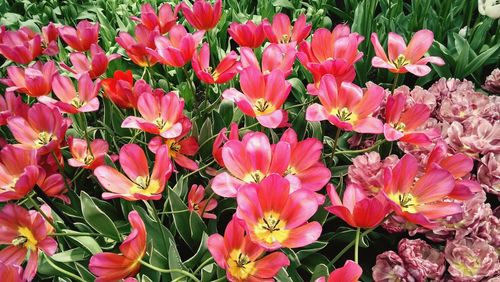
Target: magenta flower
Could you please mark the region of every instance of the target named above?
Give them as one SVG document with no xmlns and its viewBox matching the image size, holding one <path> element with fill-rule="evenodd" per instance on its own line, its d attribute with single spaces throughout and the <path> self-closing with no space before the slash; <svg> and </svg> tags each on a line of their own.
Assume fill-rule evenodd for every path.
<svg viewBox="0 0 500 282">
<path fill-rule="evenodd" d="M 212 67 L 210 65 L 210 49 L 208 44 L 204 43 L 199 52 L 194 54 L 192 60 L 192 66 L 195 73 L 198 78 L 203 82 L 210 84 L 215 84 L 213 83 L 221 84 L 226 83 L 237 75 L 238 71 L 239 62 L 237 62 L 237 56 L 236 52 L 232 51 L 222 59 L 217 67 L 212 71 Z"/>
<path fill-rule="evenodd" d="M 78 51 L 83 52 L 89 50 L 91 45 L 97 43 L 99 34 L 99 23 L 92 23 L 86 20 L 78 22 L 76 29 L 74 27 L 68 26 L 61 27 L 59 30 L 61 38 L 72 48 Z"/>
<path fill-rule="evenodd" d="M 68 66 L 63 63 L 60 65 L 67 70 L 79 76 L 87 72 L 93 80 L 105 73 L 108 67 L 109 62 L 120 57 L 120 54 L 112 54 L 107 56 L 104 51 L 100 46 L 96 44 L 92 44 L 90 47 L 90 61 L 85 53 L 75 52 L 70 54 L 70 60 L 72 63 L 74 69 L 72 69 Z"/>
<path fill-rule="evenodd" d="M 312 25 L 306 23 L 306 16 L 302 14 L 298 18 L 295 22 L 293 28 L 291 24 L 290 19 L 287 15 L 282 13 L 277 13 L 273 18 L 272 24 L 266 19 L 263 20 L 263 26 L 264 32 L 268 40 L 272 43 L 286 44 L 291 43 L 295 46 L 304 40 L 309 34 L 312 28 Z"/>
<path fill-rule="evenodd" d="M 415 278 L 411 275 L 405 267 L 403 261 L 399 255 L 392 251 L 387 251 L 383 253 L 376 256 L 376 263 L 372 270 L 372 277 L 375 282 L 391 282 L 395 281 L 406 282 L 416 282 Z"/>
<path fill-rule="evenodd" d="M 433 248 L 424 241 L 419 239 L 411 240 L 405 238 L 400 241 L 398 245 L 398 252 L 404 263 L 405 267 L 412 276 L 414 277 L 416 281 L 423 282 L 430 280 L 440 280 L 444 273 L 446 268 L 444 254 Z"/>
<path fill-rule="evenodd" d="M 264 48 L 262 55 L 262 63 L 260 64 L 254 52 L 251 48 L 245 47 L 240 47 L 241 63 L 241 68 L 244 69 L 248 67 L 253 67 L 259 69 L 265 75 L 270 74 L 273 70 L 277 69 L 282 71 L 285 76 L 289 76 L 292 72 L 293 64 L 295 60 L 296 53 L 297 53 L 294 47 L 288 45 L 274 44 L 273 43 Z"/>
<path fill-rule="evenodd" d="M 233 40 L 241 47 L 248 47 L 254 49 L 260 47 L 265 40 L 265 36 L 263 28 L 263 24 L 256 25 L 253 21 L 250 20 L 245 23 L 241 23 L 233 22 L 229 25 L 228 32 Z"/>
</svg>

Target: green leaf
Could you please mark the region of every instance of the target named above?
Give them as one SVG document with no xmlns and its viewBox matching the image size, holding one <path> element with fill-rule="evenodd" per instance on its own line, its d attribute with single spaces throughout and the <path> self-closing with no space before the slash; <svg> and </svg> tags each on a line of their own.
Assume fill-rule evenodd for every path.
<svg viewBox="0 0 500 282">
<path fill-rule="evenodd" d="M 97 231 L 110 237 L 118 241 L 122 240 L 121 239 L 121 235 L 115 225 L 113 221 L 96 205 L 90 196 L 86 193 L 82 191 L 80 195 L 81 199 L 82 213 L 86 222 L 93 228 Z"/>
<path fill-rule="evenodd" d="M 84 260 L 88 258 L 88 252 L 83 249 L 80 247 L 72 249 L 58 253 L 57 253 L 51 256 L 52 259 L 59 262 L 67 263 Z"/>
<path fill-rule="evenodd" d="M 69 239 L 75 242 L 82 247 L 92 254 L 102 253 L 102 250 L 100 246 L 95 239 L 89 236 L 68 236 Z M 76 233 L 73 231 L 69 230 L 69 233 Z"/>
<path fill-rule="evenodd" d="M 499 49 L 500 45 L 500 43 L 494 46 L 483 52 L 470 62 L 466 67 L 466 72 L 465 70 L 464 76 L 467 76 L 474 72 L 484 65 L 487 60 Z"/>
<path fill-rule="evenodd" d="M 178 251 L 176 247 L 175 241 L 171 241 L 170 244 L 168 255 L 169 267 L 171 269 L 182 269 L 184 268 Z M 176 272 L 172 272 L 171 274 L 170 272 L 171 277 L 174 281 L 174 279 L 184 276 L 181 274 Z"/>
<path fill-rule="evenodd" d="M 317 279 L 323 277 L 327 277 L 329 276 L 329 272 L 328 267 L 324 264 L 320 264 L 315 267 L 313 272 L 310 281 L 313 282 Z"/>
</svg>

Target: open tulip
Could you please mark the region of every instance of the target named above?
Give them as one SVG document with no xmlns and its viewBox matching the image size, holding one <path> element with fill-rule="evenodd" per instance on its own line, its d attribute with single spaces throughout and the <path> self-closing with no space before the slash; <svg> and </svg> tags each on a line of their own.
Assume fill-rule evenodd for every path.
<svg viewBox="0 0 500 282">
<path fill-rule="evenodd" d="M 132 72 L 131 70 L 124 71 L 118 70 L 114 73 L 113 78 L 107 78 L 102 81 L 102 87 L 104 91 L 104 96 L 108 98 L 114 102 L 118 107 L 123 108 L 137 108 L 137 104 L 140 94 L 153 91 L 149 85 L 143 80 L 138 80 L 134 83 Z"/>
<path fill-rule="evenodd" d="M 392 169 L 388 168 L 385 169 L 384 184 L 384 193 L 396 214 L 403 217 L 410 222 L 416 224 L 429 228 L 433 228 L 436 224 L 432 221 L 451 215 L 457 214 L 462 212 L 461 204 L 457 202 L 446 201 L 446 199 L 453 190 L 455 185 L 455 181 L 452 175 L 446 170 L 439 168 L 434 168 L 423 175 L 417 180 L 418 162 L 414 156 L 410 154 L 406 154 Z"/>
<path fill-rule="evenodd" d="M 108 66 L 109 62 L 120 57 L 120 54 L 114 54 L 107 56 L 104 51 L 100 46 L 96 44 L 92 44 L 90 48 L 90 55 L 91 59 L 89 60 L 86 54 L 77 52 L 70 54 L 70 60 L 72 63 L 74 70 L 65 64 L 61 64 L 65 69 L 73 73 L 80 75 L 84 73 L 88 73 L 92 79 L 94 79 L 105 73 Z"/>
<path fill-rule="evenodd" d="M 233 40 L 241 47 L 247 47 L 255 49 L 261 46 L 265 39 L 265 36 L 262 23 L 257 25 L 252 21 L 250 20 L 245 23 L 240 23 L 234 22 L 229 25 L 228 32 Z"/>
<path fill-rule="evenodd" d="M 219 133 L 215 139 L 212 148 L 212 155 L 214 159 L 221 167 L 225 167 L 224 162 L 222 156 L 222 145 L 226 142 L 230 140 L 239 140 L 239 134 L 238 125 L 235 123 L 231 123 L 230 128 L 229 137 L 226 137 L 226 133 L 227 129 L 225 128 L 221 129 Z"/>
<path fill-rule="evenodd" d="M 237 60 L 238 56 L 237 56 L 236 52 L 232 51 L 222 59 L 217 67 L 212 72 L 212 68 L 210 65 L 210 49 L 208 44 L 204 43 L 197 55 L 196 51 L 192 59 L 192 66 L 195 73 L 198 78 L 202 81 L 209 84 L 215 84 L 213 83 L 221 84 L 225 83 L 234 78 L 238 72 L 237 67 L 238 69 L 239 63 Z"/>
<path fill-rule="evenodd" d="M 21 266 L 13 264 L 6 264 L 2 262 L 0 262 L 0 277 L 6 281 L 15 282 L 24 282 L 23 277 L 23 273 L 24 271 Z"/>
<path fill-rule="evenodd" d="M 252 241 L 269 250 L 275 250 L 282 247 L 291 248 L 304 247 L 316 241 L 320 236 L 322 229 L 321 225 L 317 222 L 307 222 L 315 213 L 318 207 L 318 203 L 313 192 L 306 189 L 300 189 L 294 192 L 290 193 L 290 184 L 286 179 L 273 173 L 258 184 L 249 184 L 239 191 L 237 197 L 237 201 L 238 205 L 236 213 L 237 217 L 243 220 L 245 224 L 245 228 L 249 234 Z"/>
<path fill-rule="evenodd" d="M 141 7 L 141 14 L 140 18 L 136 17 L 131 17 L 132 20 L 139 22 L 150 30 L 159 30 L 160 33 L 163 34 L 167 33 L 175 24 L 177 20 L 177 8 L 173 11 L 171 6 L 167 3 L 163 3 L 160 7 L 157 15 L 150 3 L 144 3 Z"/>
<path fill-rule="evenodd" d="M 125 278 L 135 276 L 139 271 L 141 267 L 140 261 L 146 253 L 146 242 L 147 236 L 145 224 L 137 212 L 138 211 L 131 211 L 128 216 L 131 227 L 131 232 L 122 243 L 119 247 L 121 254 L 105 252 L 96 254 L 91 257 L 89 264 L 89 270 L 97 276 L 96 282 L 120 281 Z"/>
<path fill-rule="evenodd" d="M 285 80 L 284 74 L 279 70 L 274 70 L 268 75 L 263 75 L 256 67 L 248 67 L 240 73 L 240 86 L 243 93 L 233 88 L 225 90 L 222 95 L 226 99 L 234 102 L 243 113 L 251 117 L 255 117 L 262 126 L 269 128 L 275 128 L 285 126 L 288 120 L 288 113 L 281 108 L 288 96 L 291 90 L 291 84 Z"/>
<path fill-rule="evenodd" d="M 371 37 L 371 41 L 374 47 L 376 56 L 372 60 L 373 67 L 381 68 L 385 68 L 394 73 L 405 73 L 409 72 L 417 76 L 425 76 L 432 70 L 427 65 L 427 63 L 432 63 L 440 66 L 445 64 L 441 58 L 432 56 L 422 58 L 431 46 L 434 40 L 434 35 L 432 31 L 423 29 L 414 34 L 407 47 L 403 37 L 391 31 L 388 36 L 388 57 L 380 43 L 376 33 L 372 33 Z"/>
<path fill-rule="evenodd" d="M 362 274 L 362 268 L 355 262 L 351 260 L 347 260 L 343 267 L 338 268 L 331 272 L 328 278 L 327 282 L 358 282 Z M 325 278 L 323 277 L 314 281 L 316 282 L 325 282 Z"/>
<path fill-rule="evenodd" d="M 42 40 L 40 35 L 34 32 L 27 27 L 23 27 L 16 31 L 7 31 L 4 26 L 0 26 L 0 54 L 8 59 L 17 63 L 24 64 L 28 64 L 31 62 L 42 53 L 42 49 L 41 44 Z"/>
<path fill-rule="evenodd" d="M 290 19 L 287 15 L 282 13 L 277 13 L 273 18 L 272 24 L 266 19 L 263 20 L 263 26 L 264 32 L 267 38 L 271 43 L 288 44 L 290 43 L 294 46 L 299 43 L 303 41 L 309 34 L 312 28 L 312 25 L 306 23 L 306 16 L 302 14 L 298 18 L 295 22 L 293 28 L 291 24 Z"/>
<path fill-rule="evenodd" d="M 59 49 L 57 40 L 59 36 L 59 31 L 55 24 L 51 22 L 46 26 L 42 27 L 42 42 L 44 46 L 43 54 L 50 56 L 53 56 L 59 53 Z"/>
<path fill-rule="evenodd" d="M 315 103 L 307 108 L 306 116 L 306 120 L 311 121 L 320 121 L 327 120 L 332 124 L 345 131 L 353 131 L 361 133 L 367 133 L 378 134 L 383 132 L 383 125 L 381 121 L 372 115 L 379 107 L 384 97 L 385 93 L 383 88 L 374 84 L 369 84 L 367 89 L 364 94 L 362 89 L 357 85 L 347 82 L 342 82 L 339 89 L 335 78 L 330 75 L 325 75 L 321 80 L 320 86 L 318 92 L 318 97 L 321 104 Z"/>
<path fill-rule="evenodd" d="M 156 30 L 150 31 L 146 26 L 142 24 L 135 25 L 135 38 L 126 32 L 120 32 L 118 37 L 115 38 L 115 41 L 123 48 L 124 48 L 127 54 L 134 63 L 141 67 L 149 67 L 155 65 L 158 60 L 147 52 L 146 48 L 155 49 L 155 38 L 161 34 Z"/>
<path fill-rule="evenodd" d="M 161 199 L 165 185 L 172 172 L 172 165 L 168 155 L 168 148 L 165 146 L 160 147 L 157 152 L 152 172 L 150 175 L 147 159 L 145 154 L 141 147 L 135 144 L 127 144 L 120 149 L 119 160 L 122 169 L 125 173 L 125 175 L 114 168 L 106 165 L 99 166 L 94 170 L 94 174 L 97 178 L 102 186 L 108 191 L 102 194 L 103 199 L 122 198 L 129 201 L 146 200 L 156 200 Z"/>
<path fill-rule="evenodd" d="M 161 97 L 147 92 L 140 95 L 137 105 L 138 110 L 143 118 L 132 116 L 127 117 L 122 123 L 122 128 L 136 128 L 152 134 L 160 135 L 165 138 L 174 138 L 179 136 L 183 132 L 182 121 L 185 117 L 182 112 L 184 108 L 184 101 L 173 92 L 169 92 Z"/>
<path fill-rule="evenodd" d="M 63 201 L 67 204 L 70 204 L 70 198 L 65 194 L 69 191 L 67 190 L 65 180 L 63 175 L 59 173 L 47 174 L 50 172 L 46 172 L 44 178 L 40 178 L 37 184 L 44 193 L 48 196 L 52 198 L 57 198 Z"/>
<path fill-rule="evenodd" d="M 43 170 L 37 165 L 36 150 L 27 150 L 10 145 L 6 145 L 0 152 L 0 202 L 5 202 L 11 200 L 16 200 L 21 199 L 33 189 L 39 178 L 44 176 Z"/>
<path fill-rule="evenodd" d="M 425 124 L 430 117 L 431 111 L 425 104 L 415 104 L 405 110 L 406 94 L 401 93 L 388 97 L 385 110 L 386 123 L 384 125 L 384 136 L 389 141 L 401 140 L 400 141 L 416 145 L 424 146 L 432 144 L 434 139 L 440 137 L 440 132 L 436 129 L 424 130 L 419 130 L 418 128 Z"/>
<path fill-rule="evenodd" d="M 23 274 L 23 281 L 30 281 L 34 278 L 37 271 L 39 252 L 41 251 L 50 256 L 56 252 L 57 248 L 57 242 L 52 238 L 48 236 L 52 229 L 49 224 L 40 213 L 27 210 L 15 204 L 9 203 L 0 210 L 0 244 L 4 245 L 8 245 L 0 251 L 0 261 L 7 265 L 21 265 L 28 256 L 28 261 Z M 2 277 L 4 280 L 6 277 Z"/>
<path fill-rule="evenodd" d="M 201 217 L 209 219 L 216 219 L 216 215 L 209 212 L 217 207 L 217 201 L 214 199 L 204 200 L 205 192 L 204 186 L 200 185 L 193 184 L 188 194 L 188 209 L 190 212 L 194 212 L 198 213 Z"/>
<path fill-rule="evenodd" d="M 78 22 L 76 29 L 74 27 L 68 26 L 61 27 L 59 30 L 61 38 L 72 48 L 78 51 L 82 52 L 86 51 L 90 49 L 91 45 L 97 43 L 99 34 L 99 23 L 92 23 L 86 20 Z"/>
<path fill-rule="evenodd" d="M 185 2 L 181 2 L 180 7 L 184 16 L 190 25 L 194 27 L 199 30 L 203 30 L 207 31 L 215 27 L 219 21 L 221 17 L 222 13 L 222 0 L 215 0 L 214 6 L 204 0 L 196 0 L 191 9 Z"/>
<path fill-rule="evenodd" d="M 366 195 L 363 188 L 355 184 L 348 184 L 343 196 L 343 201 L 341 201 L 339 196 L 336 191 L 335 187 L 330 183 L 327 187 L 327 191 L 331 201 L 332 205 L 326 208 L 326 210 L 342 219 L 352 227 L 363 228 L 372 228 L 380 224 L 386 215 L 388 214 L 389 208 L 383 195 L 381 194 L 374 197 L 370 197 Z"/>
<path fill-rule="evenodd" d="M 68 165 L 75 167 L 82 167 L 86 169 L 94 169 L 99 166 L 105 164 L 105 157 L 107 153 L 109 148 L 108 144 L 105 140 L 101 139 L 95 139 L 90 142 L 90 148 L 87 141 L 82 139 L 74 138 L 71 135 L 68 139 L 68 145 L 72 158 L 68 159 Z"/>
<path fill-rule="evenodd" d="M 241 224 L 239 219 L 233 217 L 226 227 L 224 235 L 214 234 L 209 237 L 207 242 L 208 248 L 215 261 L 221 268 L 226 270 L 227 279 L 232 282 L 240 282 L 244 281 L 255 282 L 257 281 L 268 282 L 274 281 L 274 277 L 282 267 L 288 266 L 290 262 L 286 255 L 280 252 L 274 252 L 270 254 L 264 255 L 265 249 L 252 241 L 248 235 L 245 235 L 245 231 Z"/>
<path fill-rule="evenodd" d="M 65 76 L 62 76 L 58 74 L 54 76 L 52 83 L 53 92 L 59 100 L 55 100 L 48 97 L 39 98 L 41 102 L 52 103 L 58 107 L 63 112 L 71 114 L 74 114 L 82 112 L 91 112 L 99 110 L 99 101 L 97 97 L 100 87 L 100 80 L 92 81 L 88 73 L 83 73 L 78 80 L 78 90 L 77 92 L 70 78 Z"/>
<path fill-rule="evenodd" d="M 205 31 L 199 31 L 192 34 L 187 32 L 184 26 L 180 25 L 174 25 L 168 34 L 168 37 L 160 36 L 155 37 L 155 43 L 156 49 L 146 48 L 147 52 L 162 64 L 174 67 L 181 67 L 190 61 L 196 50 L 197 45 L 201 42 Z"/>
<path fill-rule="evenodd" d="M 29 108 L 29 106 L 23 102 L 22 97 L 16 95 L 12 92 L 7 92 L 3 95 L 0 95 L 0 126 L 6 125 L 9 117 L 14 116 L 25 116 Z"/>
<path fill-rule="evenodd" d="M 237 140 L 230 140 L 225 143 L 222 149 L 222 158 L 227 171 L 218 174 L 212 181 L 212 190 L 218 195 L 225 197 L 235 197 L 240 189 L 247 183 L 259 183 L 270 174 L 275 173 L 279 175 L 283 175 L 288 167 L 290 159 L 290 145 L 286 142 L 281 141 L 271 147 L 268 137 L 264 134 L 259 132 L 252 132 L 245 135 L 241 141 Z"/>
<path fill-rule="evenodd" d="M 51 84 L 53 76 L 57 73 L 54 61 L 50 61 L 46 63 L 37 62 L 32 66 L 25 68 L 14 66 L 7 67 L 7 72 L 9 76 L 9 80 L 4 80 L 9 86 L 6 91 L 15 91 L 26 94 L 33 97 L 38 97 L 46 95 L 50 93 L 52 89 Z"/>
<path fill-rule="evenodd" d="M 241 68 L 254 67 L 260 70 L 264 75 L 268 75 L 275 69 L 281 70 L 284 74 L 286 76 L 290 75 L 292 72 L 293 65 L 295 58 L 297 52 L 294 47 L 287 45 L 271 44 L 264 48 L 262 55 L 262 68 L 260 65 L 255 54 L 251 48 L 245 47 L 240 48 L 241 62 Z"/>
</svg>

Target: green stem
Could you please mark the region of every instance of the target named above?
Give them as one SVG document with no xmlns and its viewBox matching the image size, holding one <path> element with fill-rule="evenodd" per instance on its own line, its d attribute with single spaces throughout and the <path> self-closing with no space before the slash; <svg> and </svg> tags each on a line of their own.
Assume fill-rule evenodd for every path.
<svg viewBox="0 0 500 282">
<path fill-rule="evenodd" d="M 207 265 L 213 262 L 215 260 L 211 257 L 209 258 L 202 263 L 200 265 L 194 272 L 195 275 L 197 273 Z"/>
<path fill-rule="evenodd" d="M 334 265 L 353 245 L 354 247 L 355 241 L 352 241 L 337 254 L 328 265 L 328 267 L 330 267 Z M 367 235 L 375 229 L 377 227 L 373 227 L 364 231 L 364 232 L 360 234 L 360 238 L 362 238 Z"/>
<path fill-rule="evenodd" d="M 64 183 L 65 187 L 69 192 L 70 188 L 70 187 L 68 183 L 67 182 L 66 176 L 65 176 L 63 168 L 60 163 L 54 151 L 51 152 L 53 158 L 57 165 L 59 172 L 63 178 Z"/>
<path fill-rule="evenodd" d="M 162 215 L 165 214 L 174 214 L 188 212 L 190 211 L 187 209 L 184 210 L 174 211 L 167 212 L 167 211 L 158 212 L 158 214 Z"/>
<path fill-rule="evenodd" d="M 47 261 L 50 266 L 51 264 L 51 267 L 62 273 L 68 277 L 74 279 L 74 280 L 82 282 L 86 282 L 86 280 L 85 280 L 79 276 L 76 275 L 61 268 L 52 262 L 52 261 L 48 256 L 46 260 Z"/>
<path fill-rule="evenodd" d="M 149 205 L 149 207 L 152 211 L 152 214 L 155 220 L 156 220 L 162 236 L 162 240 L 166 243 L 168 244 L 168 243 L 163 227 L 162 221 L 161 221 L 157 211 L 152 200 L 143 202 L 147 205 Z"/>
<path fill-rule="evenodd" d="M 58 208 L 44 192 L 40 187 L 36 186 L 35 185 L 34 190 L 39 197 L 60 217 L 63 221 L 65 225 L 72 229 L 76 229 L 76 228 L 72 221 Z"/>
<path fill-rule="evenodd" d="M 373 145 L 370 147 L 363 149 L 356 150 L 352 150 L 338 151 L 334 153 L 334 155 L 345 154 L 352 154 L 368 152 L 376 148 L 382 144 L 386 142 L 386 140 L 382 140 L 382 141 L 377 142 Z"/>
<path fill-rule="evenodd" d="M 359 253 L 359 248 L 360 232 L 361 228 L 360 230 L 359 226 L 356 230 L 355 248 L 354 249 L 354 260 L 357 264 L 358 263 Z"/>
<path fill-rule="evenodd" d="M 340 136 L 341 130 L 340 128 L 337 128 L 336 134 L 334 140 L 334 142 L 332 148 L 332 152 L 334 152 L 335 152 L 339 136 Z M 332 161 L 335 166 L 335 162 L 333 158 L 335 154 L 333 153 L 332 154 Z"/>
<path fill-rule="evenodd" d="M 399 75 L 401 74 L 397 73 L 395 74 L 397 75 L 395 75 L 392 87 L 391 93 L 394 94 L 394 92 L 396 88 L 398 81 Z"/>
<path fill-rule="evenodd" d="M 215 163 L 215 160 L 212 160 L 212 161 L 196 170 L 189 173 L 185 176 L 186 178 L 205 169 L 214 163 Z"/>
<path fill-rule="evenodd" d="M 109 237 L 106 235 L 98 233 L 86 233 L 70 232 L 66 233 L 62 232 L 60 233 L 51 233 L 50 236 L 63 237 L 74 237 L 81 236 L 100 237 L 105 237 L 113 239 L 115 238 Z"/>
<path fill-rule="evenodd" d="M 60 230 L 59 229 L 53 221 L 52 219 L 47 216 L 36 202 L 32 197 L 33 196 L 29 195 L 28 194 L 27 199 L 33 206 L 37 212 L 41 214 L 44 219 L 56 230 Z"/>
<path fill-rule="evenodd" d="M 197 277 L 190 273 L 186 271 L 179 269 L 164 269 L 157 267 L 142 260 L 140 260 L 140 263 L 145 266 L 151 269 L 161 273 L 177 273 L 181 274 L 186 277 L 187 277 L 196 282 L 200 282 L 200 281 Z"/>
<path fill-rule="evenodd" d="M 203 218 L 203 216 L 208 205 L 211 199 L 214 197 L 215 193 L 211 193 L 211 194 L 207 200 L 206 199 L 206 203 L 203 208 L 200 216 L 201 217 Z"/>
</svg>

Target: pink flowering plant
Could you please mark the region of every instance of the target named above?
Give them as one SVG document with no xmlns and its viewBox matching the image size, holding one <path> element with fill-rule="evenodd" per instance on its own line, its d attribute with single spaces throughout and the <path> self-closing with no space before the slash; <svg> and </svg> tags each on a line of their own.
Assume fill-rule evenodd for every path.
<svg viewBox="0 0 500 282">
<path fill-rule="evenodd" d="M 229 0 L 137 1 L 13 1 L 0 2 L 0 281 L 99 281 L 103 282 L 188 281 L 269 281 L 354 282 L 497 281 L 500 277 L 500 96 L 500 28 L 494 4 L 484 1 L 405 1 L 401 0 L 271 1 Z"/>
</svg>

